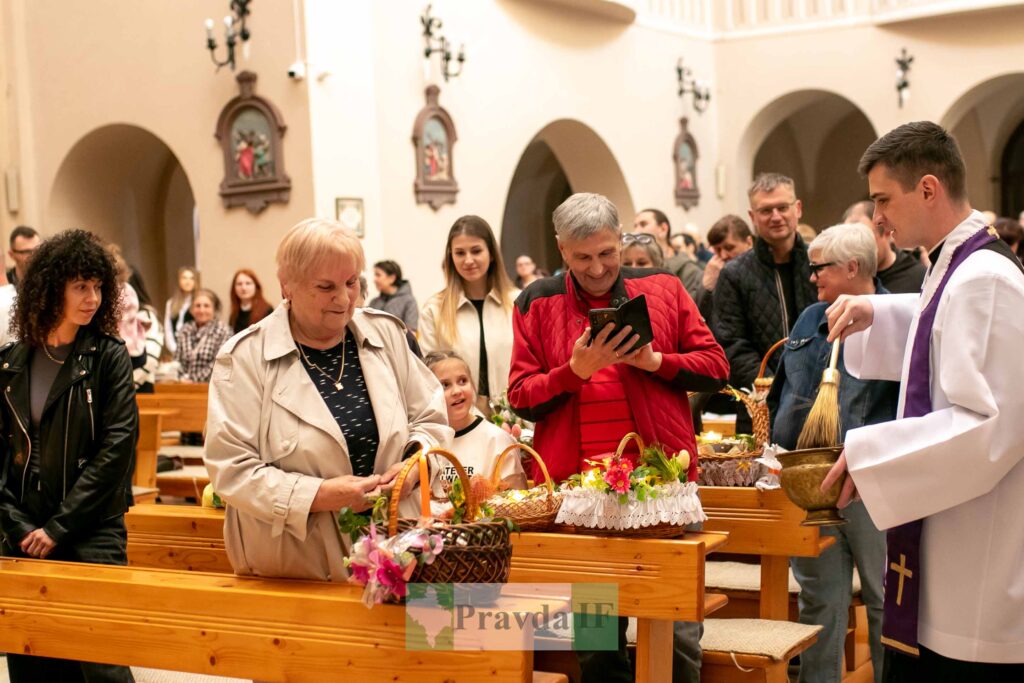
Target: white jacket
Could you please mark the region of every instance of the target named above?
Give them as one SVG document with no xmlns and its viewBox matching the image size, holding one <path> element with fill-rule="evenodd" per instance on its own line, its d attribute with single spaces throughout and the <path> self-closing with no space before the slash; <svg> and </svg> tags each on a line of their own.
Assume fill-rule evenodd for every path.
<svg viewBox="0 0 1024 683">
<path fill-rule="evenodd" d="M 447 349 L 454 350 L 466 361 L 478 392 L 480 387 L 479 369 L 480 363 L 480 323 L 476 309 L 464 293 L 460 294 L 456 318 L 458 338 L 452 346 L 441 338 L 437 328 L 440 318 L 441 293 L 437 293 L 426 302 L 421 312 L 418 341 L 424 355 L 432 351 Z M 508 384 L 513 338 L 511 309 L 504 309 L 496 290 L 491 290 L 485 299 L 483 310 L 484 335 L 487 353 L 489 393 L 491 399 L 497 400 L 503 396 Z M 519 290 L 513 289 L 508 296 L 513 300 L 518 296 Z"/>
</svg>

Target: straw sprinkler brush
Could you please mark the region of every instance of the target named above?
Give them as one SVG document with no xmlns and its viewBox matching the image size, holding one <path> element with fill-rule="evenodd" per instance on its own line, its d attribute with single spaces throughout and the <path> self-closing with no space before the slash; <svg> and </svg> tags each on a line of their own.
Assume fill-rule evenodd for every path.
<svg viewBox="0 0 1024 683">
<path fill-rule="evenodd" d="M 834 447 L 840 444 L 842 439 L 842 430 L 838 398 L 840 374 L 837 368 L 841 340 L 836 339 L 832 346 L 829 367 L 823 371 L 822 380 L 817 395 L 797 441 L 797 449 Z"/>
</svg>

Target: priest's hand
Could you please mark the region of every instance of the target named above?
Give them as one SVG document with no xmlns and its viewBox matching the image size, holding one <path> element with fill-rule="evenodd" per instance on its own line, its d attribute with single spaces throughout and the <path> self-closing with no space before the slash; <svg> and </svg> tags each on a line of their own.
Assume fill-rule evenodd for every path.
<svg viewBox="0 0 1024 683">
<path fill-rule="evenodd" d="M 629 349 L 639 340 L 639 334 L 632 334 L 632 326 L 626 325 L 612 335 L 616 328 L 614 324 L 609 323 L 590 341 L 591 331 L 589 326 L 585 328 L 582 334 L 575 342 L 570 361 L 570 367 L 575 374 L 583 380 L 587 380 L 595 373 L 600 370 L 623 360 L 623 352 L 615 350 L 626 342 Z"/>
<path fill-rule="evenodd" d="M 834 303 L 830 305 L 826 311 L 829 329 L 827 340 L 832 342 L 839 338 L 844 340 L 850 335 L 867 329 L 873 322 L 873 305 L 867 296 L 840 295 Z"/>
<path fill-rule="evenodd" d="M 34 530 L 25 536 L 20 543 L 20 547 L 23 553 L 32 557 L 40 559 L 45 559 L 54 549 L 56 544 L 46 532 L 42 528 Z"/>
<path fill-rule="evenodd" d="M 823 481 L 820 487 L 821 492 L 825 492 L 832 487 L 834 483 L 844 477 L 844 479 L 837 505 L 840 510 L 859 498 L 854 481 L 847 471 L 846 455 L 844 450 Z"/>
</svg>

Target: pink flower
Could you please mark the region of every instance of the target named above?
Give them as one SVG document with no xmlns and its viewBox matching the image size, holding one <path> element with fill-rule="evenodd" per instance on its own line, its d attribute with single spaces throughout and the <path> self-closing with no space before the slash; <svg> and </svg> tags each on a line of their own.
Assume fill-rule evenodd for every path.
<svg viewBox="0 0 1024 683">
<path fill-rule="evenodd" d="M 351 564 L 349 567 L 350 574 L 349 579 L 350 582 L 365 586 L 369 580 L 369 571 L 367 567 L 359 564 Z"/>
<path fill-rule="evenodd" d="M 404 597 L 407 591 L 406 586 L 406 581 L 402 567 L 389 559 L 381 557 L 379 566 L 376 573 L 377 581 L 397 597 Z"/>
<path fill-rule="evenodd" d="M 630 487 L 630 481 L 629 476 L 634 468 L 632 462 L 624 458 L 610 465 L 604 475 L 604 479 L 611 489 L 618 493 L 625 493 L 629 491 Z"/>
</svg>

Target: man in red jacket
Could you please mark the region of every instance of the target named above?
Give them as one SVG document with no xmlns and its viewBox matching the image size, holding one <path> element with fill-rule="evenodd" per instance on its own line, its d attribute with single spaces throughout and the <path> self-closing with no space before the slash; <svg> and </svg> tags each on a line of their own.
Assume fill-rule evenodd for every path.
<svg viewBox="0 0 1024 683">
<path fill-rule="evenodd" d="M 605 196 L 585 193 L 572 195 L 552 214 L 559 247 L 569 272 L 534 282 L 518 297 L 513 314 L 514 340 L 508 393 L 510 406 L 517 414 L 536 423 L 534 446 L 544 457 L 552 477 L 559 481 L 586 468 L 585 461 L 613 451 L 624 434 L 636 430 L 646 443 L 661 443 L 669 453 L 685 449 L 694 456 L 697 448 L 686 392 L 718 391 L 730 375 L 726 357 L 677 277 L 663 270 L 620 268 L 619 252 L 621 233 L 617 209 Z M 655 341 L 627 354 L 638 338 L 629 328 L 595 330 L 593 341 L 588 322 L 589 309 L 615 307 L 641 294 L 646 296 Z M 623 641 L 619 653 L 579 653 L 585 681 L 633 681 Z M 676 633 L 674 681 L 699 680 L 699 632 L 695 627 L 679 623 Z M 688 478 L 696 480 L 697 457 L 692 457 Z"/>
</svg>

